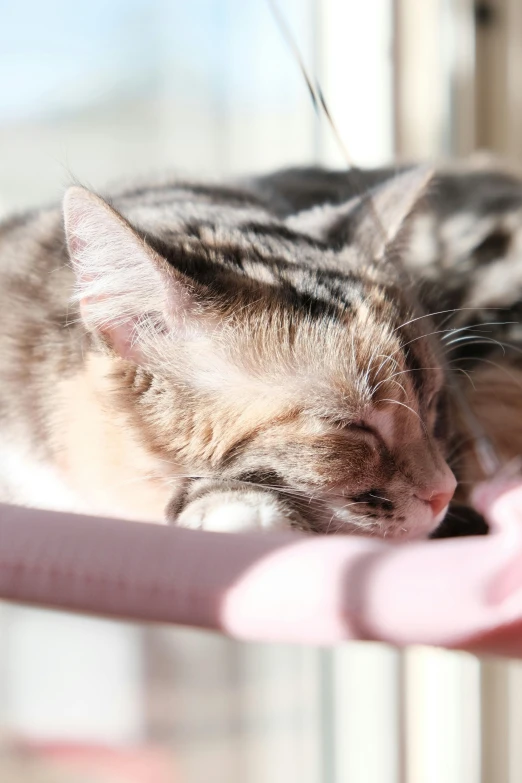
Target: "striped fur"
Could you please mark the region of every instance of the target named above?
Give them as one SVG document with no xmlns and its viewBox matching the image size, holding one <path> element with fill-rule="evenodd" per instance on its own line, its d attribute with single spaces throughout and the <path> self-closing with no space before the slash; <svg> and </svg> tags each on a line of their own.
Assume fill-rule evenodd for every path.
<svg viewBox="0 0 522 783">
<path fill-rule="evenodd" d="M 522 261 L 518 262 L 522 185 L 510 174 L 472 169 L 438 174 L 429 185 L 426 171 L 362 173 L 364 193 L 359 196 L 349 175 L 319 170 L 292 170 L 260 178 L 217 184 L 170 181 L 125 187 L 104 200 L 77 187 L 68 192 L 64 205 L 65 233 L 59 209 L 38 212 L 0 224 L 0 306 L 3 314 L 0 411 L 7 453 L 0 455 L 0 491 L 2 500 L 152 520 L 167 518 L 188 526 L 215 529 L 290 526 L 313 531 L 415 537 L 434 530 L 443 513 L 432 499 L 449 497 L 455 485 L 448 461 L 461 479 L 461 500 L 479 475 L 467 433 L 452 411 L 447 379 L 447 351 L 455 368 L 472 371 L 476 391 L 462 378 L 471 402 L 492 430 L 497 419 L 487 400 L 501 406 L 504 423 L 518 411 L 514 382 L 492 384 L 490 369 L 498 348 L 477 328 L 516 342 L 518 324 L 482 326 L 486 321 L 516 321 Z M 517 430 L 510 442 L 503 423 L 501 445 L 506 453 L 519 450 Z M 27 470 L 26 478 L 8 469 L 10 450 Z"/>
</svg>

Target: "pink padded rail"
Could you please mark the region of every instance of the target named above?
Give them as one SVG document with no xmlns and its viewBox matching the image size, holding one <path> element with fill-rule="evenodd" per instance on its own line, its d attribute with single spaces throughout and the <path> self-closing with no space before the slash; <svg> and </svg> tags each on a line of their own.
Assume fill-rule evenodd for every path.
<svg viewBox="0 0 522 783">
<path fill-rule="evenodd" d="M 217 629 L 240 639 L 326 644 L 357 638 L 389 641 L 396 644 L 424 643 L 522 656 L 522 485 L 484 490 L 480 500 L 494 526 L 493 536 L 401 544 L 348 537 L 307 537 L 295 534 L 216 534 L 145 524 L 84 517 L 0 506 L 0 598 L 139 621 L 159 621 Z"/>
</svg>

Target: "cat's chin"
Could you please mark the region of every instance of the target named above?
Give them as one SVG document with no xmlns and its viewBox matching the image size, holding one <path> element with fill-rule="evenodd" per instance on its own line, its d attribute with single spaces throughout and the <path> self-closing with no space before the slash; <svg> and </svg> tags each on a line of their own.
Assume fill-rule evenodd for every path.
<svg viewBox="0 0 522 783">
<path fill-rule="evenodd" d="M 343 535 L 354 535 L 360 537 L 380 538 L 386 541 L 402 543 L 428 539 L 440 525 L 445 517 L 448 510 L 448 505 L 435 517 L 426 509 L 426 504 L 415 504 L 407 518 L 402 522 L 377 518 L 367 521 L 362 513 L 361 518 L 346 509 L 346 504 L 330 503 L 327 513 L 310 525 L 310 529 L 317 533 Z"/>
<path fill-rule="evenodd" d="M 443 521 L 449 509 L 448 504 L 438 515 L 424 521 L 413 522 L 404 532 L 400 531 L 393 537 L 399 541 L 408 542 L 430 539 Z"/>
</svg>

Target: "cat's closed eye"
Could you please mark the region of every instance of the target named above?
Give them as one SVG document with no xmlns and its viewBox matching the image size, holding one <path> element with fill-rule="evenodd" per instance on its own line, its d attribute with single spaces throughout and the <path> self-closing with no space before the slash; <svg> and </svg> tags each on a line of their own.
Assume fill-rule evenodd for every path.
<svg viewBox="0 0 522 783">
<path fill-rule="evenodd" d="M 333 419 L 324 417 L 323 421 L 340 433 L 364 437 L 367 439 L 372 439 L 375 441 L 381 441 L 382 437 L 377 429 L 364 421 L 358 419 L 354 420 L 349 418 L 345 419 Z"/>
<path fill-rule="evenodd" d="M 379 433 L 377 432 L 375 428 L 361 421 L 350 422 L 350 423 L 346 425 L 350 430 L 367 434 L 377 437 L 379 437 Z"/>
</svg>

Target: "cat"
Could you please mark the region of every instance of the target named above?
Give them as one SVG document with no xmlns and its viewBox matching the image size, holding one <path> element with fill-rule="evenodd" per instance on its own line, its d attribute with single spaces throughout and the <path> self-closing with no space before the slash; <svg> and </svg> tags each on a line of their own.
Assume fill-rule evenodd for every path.
<svg viewBox="0 0 522 783">
<path fill-rule="evenodd" d="M 103 198 L 77 185 L 67 191 L 63 205 L 12 217 L 0 226 L 0 345 L 1 501 L 51 509 L 160 522 L 216 531 L 293 528 L 309 532 L 365 534 L 403 540 L 424 537 L 439 529 L 459 482 L 456 498 L 467 503 L 470 487 L 481 478 L 469 435 L 453 403 L 448 368 L 462 370 L 462 389 L 503 455 L 521 451 L 519 425 L 512 419 L 520 404 L 520 373 L 510 355 L 502 359 L 507 374 L 497 371 L 498 357 L 469 355 L 469 348 L 498 348 L 475 330 L 487 321 L 501 338 L 519 305 L 522 261 L 517 261 L 522 182 L 506 173 L 474 170 L 431 173 L 425 167 L 350 173 L 313 169 L 296 169 L 216 184 L 169 180 L 126 186 Z M 495 269 L 505 267 L 507 282 L 491 287 Z"/>
</svg>

